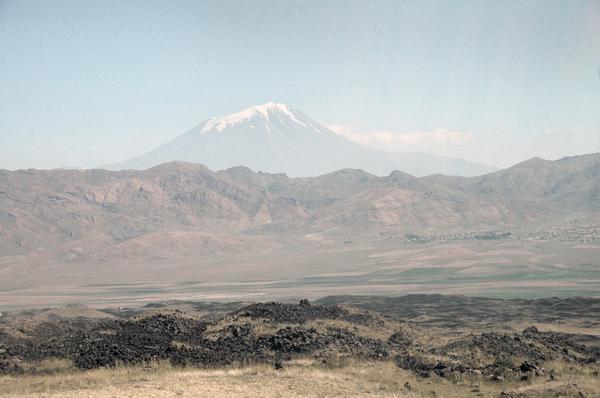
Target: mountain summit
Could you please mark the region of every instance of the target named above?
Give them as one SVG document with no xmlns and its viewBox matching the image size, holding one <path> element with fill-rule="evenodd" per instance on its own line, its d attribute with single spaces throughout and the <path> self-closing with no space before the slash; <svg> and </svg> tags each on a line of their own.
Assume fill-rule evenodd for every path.
<svg viewBox="0 0 600 398">
<path fill-rule="evenodd" d="M 379 176 L 388 175 L 396 169 L 417 176 L 436 174 L 468 176 L 479 175 L 494 171 L 492 167 L 459 159 L 453 159 L 420 153 L 395 153 L 376 150 L 363 146 L 335 133 L 316 122 L 300 111 L 288 105 L 270 102 L 265 104 L 254 106 L 227 116 L 211 118 L 173 140 L 143 155 L 118 164 L 108 166 L 109 169 L 145 169 L 165 162 L 180 161 L 200 163 L 217 170 L 243 165 L 254 170 L 275 173 L 285 173 L 293 177 L 314 176 L 345 168 L 359 168 Z"/>
<path fill-rule="evenodd" d="M 255 123 L 264 123 L 271 132 L 270 125 L 273 125 L 273 121 L 277 122 L 287 118 L 305 127 L 309 127 L 306 122 L 310 123 L 310 119 L 293 109 L 288 105 L 269 102 L 265 104 L 251 107 L 244 110 L 238 113 L 222 117 L 212 118 L 205 122 L 203 127 L 201 133 L 221 132 L 226 129 L 240 124 L 247 123 L 252 127 L 256 127 Z"/>
</svg>

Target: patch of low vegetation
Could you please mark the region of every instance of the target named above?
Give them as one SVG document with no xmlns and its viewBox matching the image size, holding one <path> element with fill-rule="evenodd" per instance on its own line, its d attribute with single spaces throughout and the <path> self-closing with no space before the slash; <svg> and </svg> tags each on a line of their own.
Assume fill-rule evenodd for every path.
<svg viewBox="0 0 600 398">
<path fill-rule="evenodd" d="M 502 368 L 514 368 L 516 365 L 514 358 L 510 355 L 504 354 L 499 354 L 494 360 L 493 365 Z"/>
<path fill-rule="evenodd" d="M 410 371 L 399 368 L 392 361 L 358 361 L 346 358 L 338 362 L 324 363 L 314 360 L 289 361 L 281 370 L 269 365 L 232 366 L 216 369 L 205 369 L 173 367 L 167 362 L 156 362 L 134 366 L 96 369 L 83 372 L 79 371 L 41 375 L 0 376 L 0 396 L 26 398 L 67 398 L 82 397 L 111 398 L 116 396 L 139 397 L 196 397 L 200 396 L 221 397 L 337 397 L 360 396 L 387 397 L 442 397 L 446 398 L 489 397 L 502 398 L 515 397 L 536 398 L 559 397 L 596 397 L 600 387 L 599 379 L 593 375 L 594 370 L 575 364 L 567 366 L 555 364 L 560 367 L 553 379 L 541 377 L 525 382 L 519 381 L 493 381 L 474 375 L 459 377 L 419 377 Z"/>
</svg>

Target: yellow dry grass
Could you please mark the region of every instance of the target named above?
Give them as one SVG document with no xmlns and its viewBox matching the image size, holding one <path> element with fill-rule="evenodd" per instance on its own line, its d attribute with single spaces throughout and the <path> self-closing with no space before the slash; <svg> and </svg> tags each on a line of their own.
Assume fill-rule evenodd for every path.
<svg viewBox="0 0 600 398">
<path fill-rule="evenodd" d="M 364 396 L 383 397 L 498 397 L 503 390 L 523 393 L 530 397 L 540 398 L 545 396 L 580 397 L 579 390 L 588 398 L 600 395 L 600 381 L 592 373 L 598 369 L 556 364 L 556 381 L 540 377 L 531 382 L 500 384 L 486 381 L 476 377 L 448 380 L 435 377 L 428 379 L 418 379 L 411 373 L 398 368 L 392 362 L 376 363 L 352 363 L 342 368 L 324 368 L 309 359 L 288 364 L 284 370 L 279 371 L 265 365 L 215 370 L 173 368 L 166 364 L 154 364 L 143 367 L 127 367 L 112 369 L 101 369 L 85 372 L 61 372 L 47 375 L 12 377 L 0 377 L 0 396 L 32 398 L 85 397 L 103 398 L 124 397 L 291 397 L 360 397 Z"/>
</svg>

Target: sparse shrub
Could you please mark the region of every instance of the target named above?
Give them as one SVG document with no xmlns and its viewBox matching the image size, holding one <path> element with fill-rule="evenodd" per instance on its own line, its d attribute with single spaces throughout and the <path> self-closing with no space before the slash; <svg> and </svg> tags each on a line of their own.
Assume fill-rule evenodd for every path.
<svg viewBox="0 0 600 398">
<path fill-rule="evenodd" d="M 329 369 L 337 369 L 344 368 L 350 365 L 350 360 L 348 356 L 338 355 L 330 355 L 323 358 L 321 362 L 322 366 Z"/>
<path fill-rule="evenodd" d="M 55 374 L 72 372 L 75 368 L 72 361 L 68 359 L 60 358 L 50 358 L 42 360 L 36 363 L 31 364 L 31 368 L 30 371 L 35 374 Z"/>
<path fill-rule="evenodd" d="M 515 366 L 515 362 L 513 357 L 509 355 L 501 354 L 496 357 L 494 361 L 494 365 L 499 367 L 506 368 L 514 368 Z"/>
</svg>

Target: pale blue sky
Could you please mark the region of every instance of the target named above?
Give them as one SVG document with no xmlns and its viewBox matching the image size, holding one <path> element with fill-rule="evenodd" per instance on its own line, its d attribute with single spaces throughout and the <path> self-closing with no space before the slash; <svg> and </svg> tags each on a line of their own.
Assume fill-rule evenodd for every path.
<svg viewBox="0 0 600 398">
<path fill-rule="evenodd" d="M 252 105 L 271 101 L 288 103 L 322 123 L 364 143 L 389 150 L 420 150 L 505 166 L 535 155 L 551 158 L 600 150 L 600 1 L 346 1 L 54 1 L 0 0 L 0 168 L 92 167 L 133 157 L 177 136 L 207 118 L 232 113 Z"/>
</svg>

